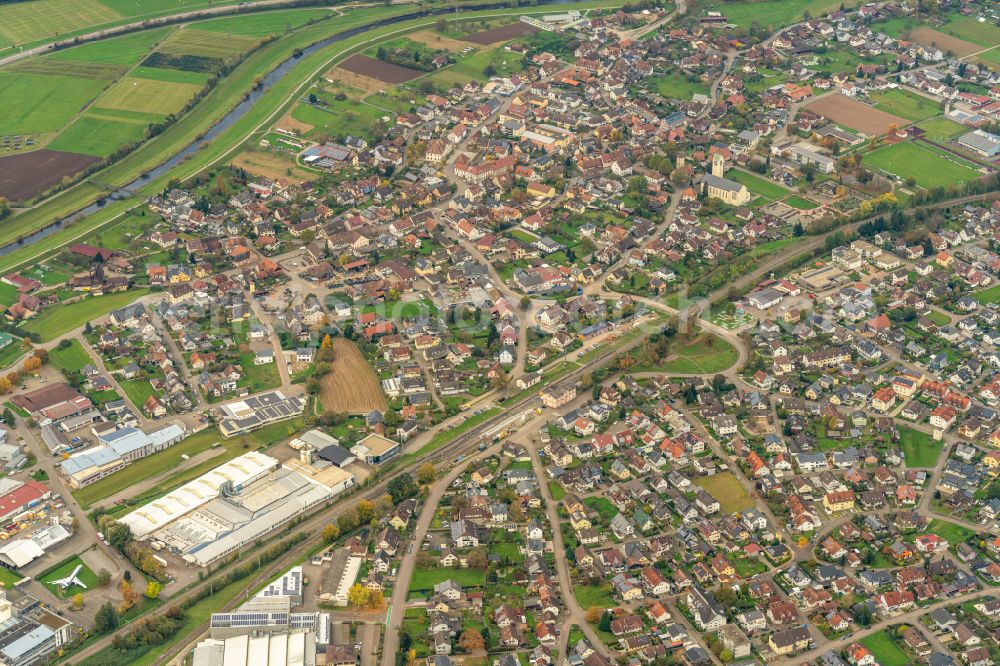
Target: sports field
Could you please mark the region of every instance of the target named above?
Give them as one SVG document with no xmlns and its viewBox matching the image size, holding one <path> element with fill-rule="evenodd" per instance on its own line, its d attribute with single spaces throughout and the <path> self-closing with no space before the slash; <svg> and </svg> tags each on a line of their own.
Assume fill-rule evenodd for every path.
<svg viewBox="0 0 1000 666">
<path fill-rule="evenodd" d="M 870 95 L 871 100 L 876 102 L 875 108 L 912 121 L 924 120 L 938 114 L 940 110 L 938 103 L 921 95 L 902 89 L 893 89 Z"/>
<path fill-rule="evenodd" d="M 885 146 L 863 156 L 863 162 L 868 168 L 893 174 L 903 179 L 913 177 L 919 186 L 925 188 L 950 185 L 974 179 L 980 175 L 972 164 L 952 155 L 943 154 L 924 144 L 908 141 Z"/>
<path fill-rule="evenodd" d="M 916 124 L 916 127 L 924 130 L 928 139 L 938 142 L 944 142 L 968 131 L 965 126 L 943 117 L 933 117 Z"/>
</svg>

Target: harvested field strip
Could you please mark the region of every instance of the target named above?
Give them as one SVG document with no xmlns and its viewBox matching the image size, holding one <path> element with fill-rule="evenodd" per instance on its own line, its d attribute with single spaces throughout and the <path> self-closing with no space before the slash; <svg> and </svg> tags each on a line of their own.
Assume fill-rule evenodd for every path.
<svg viewBox="0 0 1000 666">
<path fill-rule="evenodd" d="M 413 41 L 424 45 L 432 49 L 445 49 L 454 52 L 459 52 L 471 46 L 467 41 L 452 38 L 432 30 L 422 30 L 408 35 L 407 37 Z"/>
<path fill-rule="evenodd" d="M 923 26 L 910 31 L 910 40 L 923 45 L 929 46 L 934 44 L 943 51 L 951 51 L 960 57 L 982 50 L 983 47 L 976 44 L 928 27 Z"/>
<path fill-rule="evenodd" d="M 48 59 L 21 61 L 10 67 L 8 71 L 30 74 L 58 75 L 72 77 L 90 79 L 104 79 L 111 80 L 116 79 L 127 72 L 126 66 L 112 64 L 85 63 Z"/>
<path fill-rule="evenodd" d="M 820 114 L 838 124 L 864 133 L 870 136 L 880 135 L 887 132 L 889 125 L 895 124 L 901 128 L 911 123 L 905 119 L 880 110 L 841 94 L 831 94 L 806 106 L 809 111 Z"/>
<path fill-rule="evenodd" d="M 60 182 L 63 177 L 72 176 L 99 159 L 95 157 L 52 150 L 39 150 L 20 154 L 0 157 L 0 196 L 12 201 L 21 201 L 29 199 Z"/>
<path fill-rule="evenodd" d="M 254 37 L 241 36 L 193 29 L 185 29 L 176 32 L 161 44 L 158 50 L 164 53 L 175 55 L 194 55 L 207 57 L 228 58 L 248 50 L 257 44 L 260 40 Z"/>
<path fill-rule="evenodd" d="M 330 372 L 322 378 L 320 398 L 325 410 L 353 414 L 365 414 L 374 409 L 384 410 L 388 407 L 377 377 L 365 358 L 355 344 L 348 340 L 339 337 L 333 339 L 334 360 Z"/>
<path fill-rule="evenodd" d="M 340 63 L 339 67 L 347 71 L 373 78 L 386 83 L 397 84 L 408 82 L 425 74 L 424 72 L 384 62 L 377 59 L 359 54 L 355 54 Z"/>
<path fill-rule="evenodd" d="M 524 35 L 533 33 L 539 30 L 526 23 L 520 21 L 503 26 L 471 34 L 463 38 L 466 41 L 482 45 L 489 45 L 510 40 Z"/>
</svg>

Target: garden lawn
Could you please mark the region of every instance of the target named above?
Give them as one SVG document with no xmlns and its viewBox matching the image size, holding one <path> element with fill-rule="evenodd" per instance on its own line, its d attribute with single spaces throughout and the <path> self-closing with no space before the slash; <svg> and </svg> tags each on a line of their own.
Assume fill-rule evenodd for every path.
<svg viewBox="0 0 1000 666">
<path fill-rule="evenodd" d="M 0 567 L 0 586 L 8 589 L 13 588 L 16 583 L 20 581 L 24 577 L 5 567 Z"/>
<path fill-rule="evenodd" d="M 575 585 L 573 588 L 577 601 L 583 609 L 588 609 L 592 607 L 611 608 L 615 607 L 617 604 L 610 594 L 602 590 L 599 586 Z"/>
<path fill-rule="evenodd" d="M 746 185 L 749 190 L 754 193 L 772 199 L 781 199 L 792 193 L 787 189 L 767 179 L 751 174 L 747 172 L 733 169 L 726 173 L 726 178 Z"/>
<path fill-rule="evenodd" d="M 97 585 L 97 576 L 91 569 L 85 565 L 78 555 L 74 555 L 40 575 L 37 579 L 54 594 L 58 597 L 64 599 L 72 596 L 77 593 L 95 589 Z M 69 576 L 78 566 L 82 567 L 76 577 L 86 586 L 86 590 L 76 585 L 71 586 L 65 590 L 53 582 Z"/>
<path fill-rule="evenodd" d="M 148 289 L 142 288 L 100 296 L 90 296 L 70 304 L 47 308 L 35 318 L 23 326 L 26 331 L 38 334 L 42 341 L 50 341 L 85 324 L 102 318 L 113 310 L 129 304 L 148 293 Z"/>
<path fill-rule="evenodd" d="M 975 293 L 975 297 L 981 304 L 986 305 L 993 303 L 1000 303 L 1000 282 L 992 287 Z"/>
<path fill-rule="evenodd" d="M 681 347 L 671 349 L 672 354 L 677 356 L 662 365 L 661 369 L 666 373 L 687 374 L 712 374 L 720 372 L 729 368 L 737 361 L 739 355 L 737 351 L 732 345 L 711 333 L 702 333 L 695 340 Z"/>
<path fill-rule="evenodd" d="M 695 484 L 702 488 L 718 501 L 723 511 L 727 513 L 741 512 L 755 506 L 754 501 L 731 472 L 725 472 L 696 479 Z"/>
<path fill-rule="evenodd" d="M 602 521 L 606 524 L 611 522 L 620 511 L 607 499 L 603 497 L 589 497 L 582 500 L 584 505 L 598 513 Z"/>
<path fill-rule="evenodd" d="M 900 444 L 905 457 L 906 467 L 930 468 L 934 467 L 939 457 L 942 447 L 942 443 L 934 440 L 931 436 L 925 433 L 902 425 L 899 429 L 900 435 Z"/>
<path fill-rule="evenodd" d="M 86 365 L 91 362 L 91 358 L 78 339 L 69 339 L 70 343 L 68 347 L 56 346 L 49 352 L 49 356 L 51 363 L 66 375 L 77 372 Z"/>
<path fill-rule="evenodd" d="M 251 393 L 257 393 L 268 389 L 280 387 L 281 382 L 277 365 L 277 361 L 267 364 L 258 365 L 254 363 L 255 352 L 248 352 L 240 355 L 240 362 L 244 377 L 238 382 L 238 386 L 248 386 Z"/>
<path fill-rule="evenodd" d="M 980 174 L 971 164 L 953 156 L 946 156 L 928 147 L 909 141 L 881 147 L 870 153 L 864 154 L 863 161 L 867 167 L 893 174 L 903 179 L 913 177 L 919 187 L 928 188 L 939 186 L 947 186 L 977 178 Z"/>
<path fill-rule="evenodd" d="M 119 382 L 120 385 L 128 398 L 137 409 L 142 410 L 143 405 L 149 397 L 157 395 L 148 378 L 137 378 Z"/>
<path fill-rule="evenodd" d="M 436 567 L 432 569 L 415 568 L 410 584 L 410 591 L 426 591 L 433 590 L 434 585 L 449 579 L 454 580 L 464 588 L 469 587 L 480 587 L 484 585 L 486 577 L 484 571 L 465 568 Z"/>
<path fill-rule="evenodd" d="M 887 633 L 885 629 L 860 640 L 860 643 L 870 650 L 875 657 L 880 666 L 906 666 L 911 662 L 907 656 L 896 644 Z"/>
<path fill-rule="evenodd" d="M 945 520 L 937 519 L 933 519 L 928 526 L 927 532 L 944 538 L 949 544 L 953 546 L 966 540 L 974 533 L 970 530 L 957 524 Z"/>
<path fill-rule="evenodd" d="M 938 104 L 932 100 L 912 92 L 901 89 L 892 89 L 883 92 L 870 95 L 871 100 L 876 102 L 875 108 L 912 121 L 920 121 L 936 115 L 941 111 Z"/>
<path fill-rule="evenodd" d="M 798 195 L 793 195 L 782 201 L 789 206 L 801 210 L 811 210 L 819 207 L 819 204 L 804 198 Z"/>
</svg>

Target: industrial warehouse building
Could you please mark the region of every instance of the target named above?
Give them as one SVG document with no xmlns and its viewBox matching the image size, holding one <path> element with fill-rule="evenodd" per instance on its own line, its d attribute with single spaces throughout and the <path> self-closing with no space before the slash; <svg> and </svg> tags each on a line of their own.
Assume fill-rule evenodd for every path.
<svg viewBox="0 0 1000 666">
<path fill-rule="evenodd" d="M 130 426 L 101 434 L 98 439 L 98 445 L 72 455 L 60 463 L 60 472 L 72 488 L 79 489 L 111 474 L 137 460 L 167 448 L 185 438 L 186 432 L 182 425 L 172 424 L 148 434 Z"/>
<path fill-rule="evenodd" d="M 126 515 L 121 520 L 131 528 L 135 539 L 152 541 L 157 548 L 166 547 L 190 564 L 207 566 L 244 546 L 353 485 L 354 475 L 334 467 L 320 470 L 305 462 L 292 459 L 284 468 L 273 458 L 254 451 L 228 462 L 174 491 Z"/>
</svg>

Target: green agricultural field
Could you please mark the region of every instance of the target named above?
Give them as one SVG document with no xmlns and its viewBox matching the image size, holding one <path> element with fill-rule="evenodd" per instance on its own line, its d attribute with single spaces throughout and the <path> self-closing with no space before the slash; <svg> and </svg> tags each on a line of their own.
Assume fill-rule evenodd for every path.
<svg viewBox="0 0 1000 666">
<path fill-rule="evenodd" d="M 892 639 L 885 630 L 881 631 L 861 639 L 860 643 L 870 650 L 875 657 L 878 663 L 882 666 L 906 666 L 911 662 L 908 657 Z"/>
<path fill-rule="evenodd" d="M 47 146 L 52 149 L 100 157 L 109 156 L 124 145 L 142 141 L 145 137 L 145 124 L 122 122 L 111 119 L 99 113 L 87 113 L 76 120 Z"/>
<path fill-rule="evenodd" d="M 981 22 L 972 17 L 959 14 L 951 14 L 947 23 L 937 30 L 987 48 L 997 46 L 1000 42 L 1000 27 L 988 21 Z"/>
<path fill-rule="evenodd" d="M 97 79 L 39 75 L 0 71 L 0 99 L 4 100 L 4 111 L 0 116 L 0 136 L 49 133 L 58 131 L 89 102 L 97 96 L 107 81 Z"/>
<path fill-rule="evenodd" d="M 94 42 L 58 51 L 41 59 L 46 60 L 126 65 L 134 65 L 152 50 L 154 46 L 168 36 L 175 28 L 160 28 Z"/>
<path fill-rule="evenodd" d="M 26 75 L 45 75 L 76 78 L 78 79 L 115 80 L 127 71 L 127 67 L 122 65 L 107 63 L 89 63 L 41 58 L 18 61 L 4 71 Z"/>
<path fill-rule="evenodd" d="M 195 28 L 187 28 L 175 32 L 158 47 L 158 51 L 174 55 L 192 55 L 215 58 L 226 59 L 249 50 L 259 42 L 259 38 L 227 34 L 223 36 L 216 32 L 212 32 Z"/>
<path fill-rule="evenodd" d="M 928 526 L 927 532 L 933 534 L 940 536 L 953 546 L 966 540 L 973 535 L 973 531 L 964 527 L 948 521 L 939 519 L 932 519 Z"/>
<path fill-rule="evenodd" d="M 705 7 L 705 8 L 719 11 L 729 18 L 730 22 L 743 27 L 748 27 L 753 23 L 775 29 L 803 20 L 806 10 L 813 18 L 839 9 L 843 5 L 849 7 L 860 4 L 860 0 L 849 0 L 843 3 L 838 0 L 765 0 L 759 2 L 721 3 Z"/>
<path fill-rule="evenodd" d="M 919 186 L 925 188 L 951 185 L 977 178 L 980 174 L 971 164 L 954 156 L 946 156 L 926 146 L 911 142 L 901 142 L 879 148 L 872 152 L 864 154 L 863 161 L 868 168 L 893 174 L 904 179 L 913 177 Z"/>
<path fill-rule="evenodd" d="M 934 440 L 931 436 L 921 431 L 903 426 L 899 426 L 900 445 L 905 457 L 905 463 L 907 467 L 930 468 L 936 464 L 942 448 L 942 443 Z"/>
<path fill-rule="evenodd" d="M 68 348 L 58 344 L 50 350 L 49 355 L 51 363 L 66 375 L 77 372 L 86 365 L 93 361 L 78 339 L 70 339 Z"/>
<path fill-rule="evenodd" d="M 695 94 L 709 94 L 709 87 L 699 80 L 692 80 L 678 72 L 669 75 L 656 77 L 649 80 L 657 92 L 664 97 L 686 101 L 690 101 Z"/>
<path fill-rule="evenodd" d="M 134 111 L 146 113 L 160 113 L 165 116 L 179 112 L 200 89 L 198 85 L 186 83 L 173 83 L 129 76 L 119 81 L 96 103 L 96 107 L 103 109 Z"/>
<path fill-rule="evenodd" d="M 968 128 L 947 118 L 941 117 L 932 117 L 916 124 L 917 127 L 925 131 L 927 139 L 937 142 L 944 142 L 968 131 Z"/>
<path fill-rule="evenodd" d="M 753 193 L 775 200 L 783 198 L 792 193 L 788 189 L 768 179 L 743 171 L 734 169 L 726 172 L 726 178 L 744 184 Z"/>
<path fill-rule="evenodd" d="M 6 44 L 21 44 L 38 40 L 57 38 L 64 33 L 73 31 L 85 26 L 96 25 L 112 22 L 120 18 L 118 13 L 97 0 L 35 0 L 30 2 L 18 2 L 5 4 L 0 12 L 0 39 Z"/>
<path fill-rule="evenodd" d="M 263 12 L 242 16 L 220 18 L 199 22 L 197 26 L 199 30 L 231 35 L 260 38 L 280 34 L 299 27 L 307 23 L 331 16 L 332 12 L 328 9 L 311 8 L 307 9 L 283 10 Z"/>
<path fill-rule="evenodd" d="M 207 72 L 193 72 L 174 69 L 141 66 L 130 72 L 131 76 L 139 78 L 172 83 L 181 83 L 202 86 L 207 82 L 210 76 Z"/>
<path fill-rule="evenodd" d="M 754 507 L 755 503 L 734 475 L 730 471 L 709 476 L 701 477 L 695 480 L 696 485 L 702 488 L 718 501 L 722 509 L 726 513 L 741 512 Z"/>
<path fill-rule="evenodd" d="M 936 115 L 940 112 L 940 107 L 936 102 L 921 95 L 902 89 L 893 89 L 882 92 L 870 94 L 870 99 L 876 103 L 875 108 L 912 121 L 920 121 Z"/>
<path fill-rule="evenodd" d="M 662 365 L 662 372 L 674 374 L 714 374 L 730 368 L 738 359 L 738 352 L 731 344 L 710 333 L 705 333 L 700 335 L 689 344 L 671 349 L 671 353 L 677 356 Z"/>
<path fill-rule="evenodd" d="M 113 310 L 126 305 L 147 294 L 149 289 L 140 289 L 100 296 L 90 296 L 70 304 L 47 308 L 35 318 L 28 321 L 24 326 L 25 330 L 38 334 L 43 341 L 50 341 L 83 325 L 101 318 Z"/>
<path fill-rule="evenodd" d="M 78 593 L 94 590 L 97 586 L 97 575 L 76 555 L 74 555 L 38 576 L 38 580 L 54 594 L 61 599 L 66 599 Z M 71 575 L 77 567 L 81 567 L 76 577 L 85 585 L 85 589 L 75 585 L 65 589 L 53 582 Z"/>
</svg>

